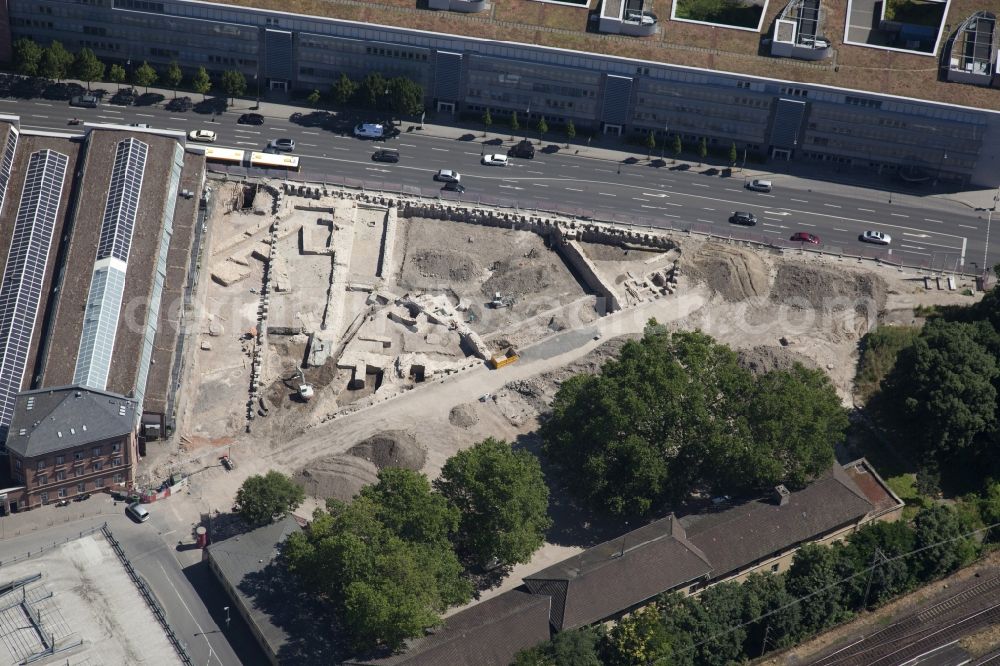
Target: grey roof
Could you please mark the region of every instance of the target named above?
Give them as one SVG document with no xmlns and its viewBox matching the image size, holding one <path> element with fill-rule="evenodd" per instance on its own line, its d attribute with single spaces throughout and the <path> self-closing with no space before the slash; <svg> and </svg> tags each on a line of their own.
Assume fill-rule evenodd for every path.
<svg viewBox="0 0 1000 666">
<path fill-rule="evenodd" d="M 518 652 L 548 640 L 550 636 L 549 628 L 550 596 L 530 594 L 519 590 L 512 590 L 473 606 L 446 619 L 443 627 L 424 637 L 411 641 L 405 652 L 379 657 L 349 659 L 343 666 L 508 666 Z"/>
<path fill-rule="evenodd" d="M 840 465 L 834 465 L 831 470 L 802 490 L 790 494 L 784 506 L 770 499 L 756 500 L 718 513 L 688 516 L 682 519 L 689 539 L 702 550 L 713 564 L 714 577 L 722 576 L 775 553 L 782 552 L 852 522 L 860 520 L 875 508 Z"/>
<path fill-rule="evenodd" d="M 637 529 L 613 540 L 603 543 L 525 578 L 525 583 L 533 593 L 553 595 L 551 622 L 557 630 L 572 629 L 602 620 L 643 602 L 665 591 L 710 575 L 713 569 L 709 561 L 696 546 L 689 542 L 677 518 L 670 516 Z"/>
<path fill-rule="evenodd" d="M 277 655 L 288 638 L 288 633 L 273 622 L 270 615 L 259 608 L 253 597 L 247 593 L 241 583 L 246 577 L 263 571 L 277 557 L 279 548 L 289 535 L 301 529 L 294 516 L 287 515 L 283 519 L 241 535 L 235 536 L 208 546 L 208 553 L 229 588 L 239 597 L 238 601 L 243 605 L 273 654 Z"/>
<path fill-rule="evenodd" d="M 80 386 L 65 386 L 25 391 L 18 394 L 6 444 L 7 448 L 22 457 L 34 457 L 110 439 L 129 435 L 133 431 L 135 420 L 135 401 L 120 395 Z"/>
</svg>

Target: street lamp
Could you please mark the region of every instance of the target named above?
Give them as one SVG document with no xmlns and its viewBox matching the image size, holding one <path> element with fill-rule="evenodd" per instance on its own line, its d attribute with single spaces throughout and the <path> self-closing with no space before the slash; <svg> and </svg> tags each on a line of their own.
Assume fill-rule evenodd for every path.
<svg viewBox="0 0 1000 666">
<path fill-rule="evenodd" d="M 530 102 L 526 108 L 525 125 L 524 124 L 525 133 L 525 137 L 524 139 L 527 143 L 528 139 L 528 135 L 530 122 Z"/>
<path fill-rule="evenodd" d="M 226 627 L 227 631 L 228 631 L 230 624 L 230 608 L 231 607 L 227 606 L 222 609 L 225 611 L 226 615 L 225 621 L 226 623 Z"/>
</svg>

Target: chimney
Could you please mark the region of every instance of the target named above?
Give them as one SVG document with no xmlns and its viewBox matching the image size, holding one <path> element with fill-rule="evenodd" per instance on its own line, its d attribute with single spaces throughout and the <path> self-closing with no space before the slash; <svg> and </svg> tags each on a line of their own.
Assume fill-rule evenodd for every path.
<svg viewBox="0 0 1000 666">
<path fill-rule="evenodd" d="M 775 487 L 775 493 L 777 502 L 779 506 L 783 506 L 787 504 L 789 500 L 790 496 L 790 491 L 782 484 L 780 484 Z"/>
</svg>

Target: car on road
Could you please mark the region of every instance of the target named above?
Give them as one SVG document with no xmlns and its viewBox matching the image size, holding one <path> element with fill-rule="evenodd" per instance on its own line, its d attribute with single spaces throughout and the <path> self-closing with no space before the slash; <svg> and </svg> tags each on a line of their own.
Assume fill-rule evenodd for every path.
<svg viewBox="0 0 1000 666">
<path fill-rule="evenodd" d="M 146 123 L 141 123 L 135 122 L 137 123 L 130 123 L 130 126 L 133 127 L 147 129 L 153 128 L 150 124 Z"/>
<path fill-rule="evenodd" d="M 533 159 L 535 152 L 534 146 L 530 140 L 523 140 L 508 150 L 508 155 L 520 158 L 529 159 Z"/>
<path fill-rule="evenodd" d="M 460 194 L 465 192 L 466 190 L 465 186 L 457 182 L 447 182 L 442 189 L 445 191 L 455 192 Z"/>
<path fill-rule="evenodd" d="M 441 182 L 452 183 L 458 183 L 461 181 L 461 177 L 458 172 L 448 169 L 440 169 L 434 176 L 434 180 Z"/>
<path fill-rule="evenodd" d="M 188 139 L 197 142 L 214 143 L 218 137 L 214 131 L 202 129 L 193 130 L 188 133 Z"/>
<path fill-rule="evenodd" d="M 138 502 L 134 502 L 128 505 L 125 512 L 134 520 L 141 523 L 147 521 L 150 515 L 148 511 Z"/>
<path fill-rule="evenodd" d="M 745 185 L 748 190 L 767 193 L 772 191 L 772 183 L 770 180 L 754 179 Z"/>
<path fill-rule="evenodd" d="M 508 159 L 506 155 L 498 154 L 485 154 L 481 159 L 481 164 L 489 166 L 499 166 L 504 167 L 508 166 Z"/>
<path fill-rule="evenodd" d="M 883 232 L 872 230 L 865 230 L 859 237 L 859 241 L 881 245 L 889 245 L 891 242 L 891 236 Z"/>
<path fill-rule="evenodd" d="M 353 131 L 354 136 L 358 138 L 381 139 L 385 137 L 385 128 L 382 124 L 374 123 L 363 123 L 356 126 Z"/>
<path fill-rule="evenodd" d="M 295 143 L 294 139 L 288 138 L 279 138 L 271 140 L 268 144 L 268 147 L 280 151 L 290 152 L 295 150 Z"/>
<path fill-rule="evenodd" d="M 757 218 L 753 213 L 747 212 L 735 211 L 729 219 L 729 223 L 747 226 L 755 226 L 757 223 Z"/>
<path fill-rule="evenodd" d="M 240 116 L 237 121 L 238 124 L 251 125 L 259 126 L 263 124 L 264 118 L 261 114 L 253 113 L 247 113 Z"/>
<path fill-rule="evenodd" d="M 99 104 L 98 98 L 94 95 L 79 95 L 71 98 L 69 104 L 72 106 L 86 108 L 97 108 Z"/>
<path fill-rule="evenodd" d="M 819 237 L 813 234 L 805 232 L 796 232 L 791 236 L 790 241 L 797 242 L 807 243 L 815 245 L 819 245 L 821 241 Z"/>
<path fill-rule="evenodd" d="M 174 112 L 185 112 L 191 110 L 193 107 L 193 103 L 190 97 L 184 96 L 171 99 L 165 106 L 166 110 Z"/>
<path fill-rule="evenodd" d="M 373 153 L 372 158 L 373 161 L 391 163 L 395 163 L 399 162 L 399 151 L 395 149 L 387 148 L 377 150 Z"/>
</svg>

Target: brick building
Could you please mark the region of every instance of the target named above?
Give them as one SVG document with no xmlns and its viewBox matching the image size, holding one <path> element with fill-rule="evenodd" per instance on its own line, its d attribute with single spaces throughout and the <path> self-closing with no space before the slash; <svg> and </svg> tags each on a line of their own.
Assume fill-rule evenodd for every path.
<svg viewBox="0 0 1000 666">
<path fill-rule="evenodd" d="M 22 511 L 81 494 L 113 489 L 125 490 L 134 484 L 136 462 L 138 458 L 136 432 L 136 401 L 119 395 L 77 385 L 25 391 L 18 394 L 8 435 L 9 474 L 18 486 L 8 490 L 2 508 L 3 512 Z"/>
</svg>

